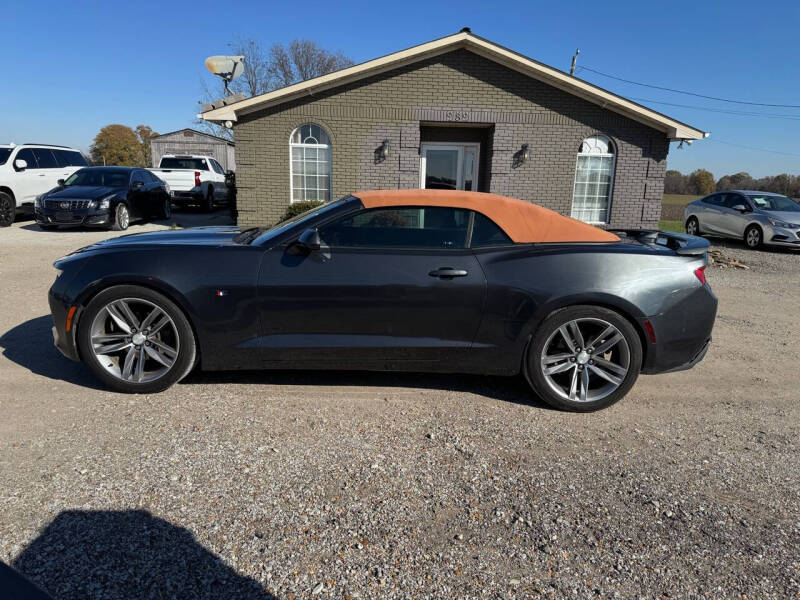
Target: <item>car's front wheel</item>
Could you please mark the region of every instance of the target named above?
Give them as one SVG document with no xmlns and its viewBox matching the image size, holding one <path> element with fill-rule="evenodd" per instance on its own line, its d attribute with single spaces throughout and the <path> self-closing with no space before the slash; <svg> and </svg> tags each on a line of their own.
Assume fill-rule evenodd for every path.
<svg viewBox="0 0 800 600">
<path fill-rule="evenodd" d="M 756 225 L 751 225 L 744 231 L 744 241 L 748 248 L 753 249 L 757 249 L 762 245 L 763 239 L 763 234 L 761 228 Z"/>
<path fill-rule="evenodd" d="M 607 407 L 625 396 L 638 378 L 642 360 L 642 348 L 638 333 L 626 318 L 609 309 L 589 305 L 570 307 L 556 311 L 544 321 L 533 336 L 527 355 L 527 377 L 538 396 L 550 405 L 563 410 L 586 412 Z"/>
<path fill-rule="evenodd" d="M 169 197 L 163 201 L 163 204 L 157 216 L 161 219 L 167 219 L 171 218 L 172 212 L 172 208 L 171 203 Z"/>
<path fill-rule="evenodd" d="M 81 316 L 78 329 L 78 343 L 82 359 L 100 380 L 116 391 L 127 393 L 152 393 L 164 390 L 185 377 L 195 364 L 196 346 L 191 326 L 183 313 L 172 301 L 155 291 L 137 286 L 121 285 L 106 289 L 93 298 Z"/>
<path fill-rule="evenodd" d="M 118 203 L 114 212 L 114 217 L 112 225 L 112 230 L 117 231 L 124 231 L 129 227 L 130 221 L 130 214 L 127 205 L 124 203 Z"/>
</svg>

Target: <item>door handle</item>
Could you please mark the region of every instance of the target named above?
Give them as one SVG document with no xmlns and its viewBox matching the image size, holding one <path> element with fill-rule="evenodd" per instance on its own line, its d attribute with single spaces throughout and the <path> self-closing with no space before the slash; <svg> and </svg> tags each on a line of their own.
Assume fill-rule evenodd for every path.
<svg viewBox="0 0 800 600">
<path fill-rule="evenodd" d="M 437 277 L 441 279 L 450 279 L 456 277 L 462 277 L 467 276 L 468 272 L 465 270 L 448 267 L 443 267 L 429 272 L 429 276 L 433 277 Z"/>
</svg>

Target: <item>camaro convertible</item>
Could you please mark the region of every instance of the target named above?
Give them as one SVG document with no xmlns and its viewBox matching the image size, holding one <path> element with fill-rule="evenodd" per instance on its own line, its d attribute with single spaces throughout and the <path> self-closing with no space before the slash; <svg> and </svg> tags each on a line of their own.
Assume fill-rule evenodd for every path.
<svg viewBox="0 0 800 600">
<path fill-rule="evenodd" d="M 359 192 L 268 228 L 215 227 L 145 233 L 114 238 L 81 249 L 54 263 L 60 272 L 49 293 L 56 345 L 67 358 L 84 361 L 98 378 L 117 391 L 146 393 L 162 391 L 185 377 L 196 366 L 205 370 L 244 369 L 352 369 L 524 375 L 538 397 L 557 408 L 586 411 L 605 407 L 625 396 L 641 373 L 660 373 L 690 368 L 704 357 L 710 341 L 718 303 L 705 279 L 707 241 L 693 236 L 646 230 L 605 231 L 527 202 L 490 194 L 432 190 Z"/>
</svg>

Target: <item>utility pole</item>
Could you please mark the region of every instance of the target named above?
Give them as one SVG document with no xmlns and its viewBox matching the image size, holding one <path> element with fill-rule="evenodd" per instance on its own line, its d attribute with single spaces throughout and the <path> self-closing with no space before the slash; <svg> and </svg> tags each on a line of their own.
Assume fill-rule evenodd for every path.
<svg viewBox="0 0 800 600">
<path fill-rule="evenodd" d="M 570 71 L 570 75 L 573 76 L 576 68 L 577 59 L 579 54 L 580 54 L 580 50 L 576 48 L 576 51 L 572 58 L 572 61 Z"/>
</svg>

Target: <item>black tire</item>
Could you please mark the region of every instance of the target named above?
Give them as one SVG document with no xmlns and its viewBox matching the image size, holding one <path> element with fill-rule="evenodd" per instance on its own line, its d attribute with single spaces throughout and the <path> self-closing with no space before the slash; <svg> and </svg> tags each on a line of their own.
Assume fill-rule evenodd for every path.
<svg viewBox="0 0 800 600">
<path fill-rule="evenodd" d="M 743 240 L 746 246 L 750 249 L 757 249 L 763 245 L 763 230 L 757 225 L 749 225 L 744 232 Z"/>
<path fill-rule="evenodd" d="M 196 360 L 196 344 L 191 326 L 181 309 L 166 297 L 150 289 L 132 285 L 120 285 L 103 290 L 91 300 L 81 315 L 78 326 L 77 341 L 82 360 L 99 379 L 111 389 L 124 393 L 155 393 L 165 390 L 184 378 L 194 367 Z M 108 371 L 102 364 L 94 352 L 91 340 L 91 328 L 95 318 L 110 302 L 122 299 L 143 300 L 156 306 L 171 318 L 180 341 L 177 356 L 168 371 L 157 379 L 142 383 L 124 380 Z"/>
<path fill-rule="evenodd" d="M 123 231 L 127 229 L 130 223 L 130 216 L 128 207 L 124 202 L 120 202 L 114 210 L 114 216 L 111 229 L 114 231 Z"/>
<path fill-rule="evenodd" d="M 686 221 L 685 228 L 686 233 L 692 235 L 700 236 L 701 232 L 698 219 L 693 216 Z"/>
<path fill-rule="evenodd" d="M 642 362 L 642 349 L 640 336 L 629 320 L 611 309 L 589 305 L 579 305 L 558 310 L 547 317 L 534 334 L 526 354 L 524 368 L 528 381 L 538 396 L 548 404 L 558 409 L 577 412 L 590 412 L 610 406 L 625 396 L 631 389 L 638 377 Z M 551 364 L 544 361 L 543 352 L 548 341 L 553 342 L 560 328 L 576 320 L 583 320 L 591 326 L 597 327 L 596 332 L 606 327 L 600 323 L 610 324 L 621 334 L 627 346 L 619 342 L 605 356 L 613 361 L 613 353 L 626 351 L 628 359 L 627 371 L 616 388 L 595 400 L 580 401 L 564 397 L 555 391 L 545 376 L 543 364 Z M 568 369 L 586 369 L 588 381 L 595 380 L 595 385 L 608 386 L 606 381 L 588 370 L 595 368 L 588 366 L 578 366 L 575 360 L 569 359 L 575 366 L 570 365 Z M 567 370 L 562 377 L 572 377 Z M 587 339 L 585 343 L 589 344 L 591 340 Z M 601 358 L 596 356 L 598 363 Z M 593 361 L 588 364 L 594 365 Z"/>
<path fill-rule="evenodd" d="M 55 230 L 59 227 L 57 225 L 49 224 L 38 223 L 39 228 L 45 231 L 50 231 Z"/>
<path fill-rule="evenodd" d="M 14 222 L 16 214 L 16 203 L 13 197 L 9 194 L 5 192 L 0 192 L 0 227 L 8 227 Z"/>
<path fill-rule="evenodd" d="M 214 202 L 213 187 L 209 187 L 207 194 L 203 201 L 202 208 L 204 212 L 212 212 L 214 208 Z"/>
<path fill-rule="evenodd" d="M 163 205 L 157 215 L 159 219 L 170 219 L 172 214 L 172 207 L 171 202 L 168 198 L 164 200 Z"/>
</svg>

